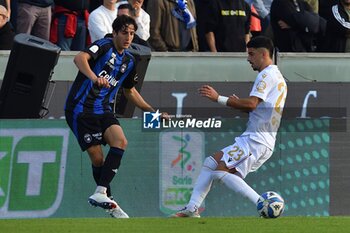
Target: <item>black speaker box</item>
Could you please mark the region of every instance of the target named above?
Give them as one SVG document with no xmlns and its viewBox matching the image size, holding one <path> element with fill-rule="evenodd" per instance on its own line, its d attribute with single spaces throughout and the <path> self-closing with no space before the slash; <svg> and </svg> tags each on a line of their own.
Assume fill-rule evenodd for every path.
<svg viewBox="0 0 350 233">
<path fill-rule="evenodd" d="M 26 34 L 17 34 L 14 39 L 14 44 L 10 54 L 0 92 L 0 118 L 6 118 L 10 119 L 19 118 L 41 118 L 40 114 L 49 82 L 53 73 L 53 69 L 57 63 L 61 49 L 48 41 L 37 37 Z"/>
<path fill-rule="evenodd" d="M 133 43 L 128 49 L 136 59 L 136 70 L 138 74 L 138 82 L 136 86 L 135 87 L 138 92 L 140 92 L 142 87 L 145 76 L 149 62 L 151 58 L 151 49 L 148 47 Z M 135 109 L 135 105 L 129 101 L 127 99 L 123 93 L 122 87 L 118 92 L 115 99 L 114 110 L 118 117 L 127 118 L 128 118 L 132 117 Z"/>
</svg>

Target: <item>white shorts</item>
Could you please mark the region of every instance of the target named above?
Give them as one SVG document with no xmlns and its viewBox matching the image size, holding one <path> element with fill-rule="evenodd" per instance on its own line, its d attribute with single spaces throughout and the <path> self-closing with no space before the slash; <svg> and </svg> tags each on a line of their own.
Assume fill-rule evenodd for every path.
<svg viewBox="0 0 350 233">
<path fill-rule="evenodd" d="M 272 154 L 272 150 L 266 146 L 262 144 L 250 139 L 249 136 L 241 136 L 235 138 L 235 143 L 222 149 L 223 155 L 220 161 L 224 161 L 226 165 L 229 169 L 235 168 L 240 174 L 244 179 L 248 173 L 255 171 L 266 161 L 270 158 Z"/>
</svg>

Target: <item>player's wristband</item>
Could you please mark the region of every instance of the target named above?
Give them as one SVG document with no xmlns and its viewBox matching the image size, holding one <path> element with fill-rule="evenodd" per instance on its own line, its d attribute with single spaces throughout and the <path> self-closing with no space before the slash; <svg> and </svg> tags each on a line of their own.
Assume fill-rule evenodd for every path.
<svg viewBox="0 0 350 233">
<path fill-rule="evenodd" d="M 220 96 L 219 94 L 217 101 L 219 104 L 226 106 L 227 104 L 227 102 L 229 98 L 225 96 Z"/>
</svg>

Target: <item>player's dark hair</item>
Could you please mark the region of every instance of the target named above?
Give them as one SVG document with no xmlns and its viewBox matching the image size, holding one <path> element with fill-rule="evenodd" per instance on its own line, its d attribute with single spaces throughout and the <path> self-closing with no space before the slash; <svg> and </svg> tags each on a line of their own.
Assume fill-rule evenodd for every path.
<svg viewBox="0 0 350 233">
<path fill-rule="evenodd" d="M 263 36 L 255 36 L 257 37 L 253 37 L 247 44 L 247 48 L 264 48 L 268 50 L 269 51 L 269 55 L 272 60 L 273 55 L 274 45 L 271 39 L 267 37 Z"/>
<path fill-rule="evenodd" d="M 136 31 L 138 27 L 135 21 L 132 17 L 126 15 L 123 15 L 119 16 L 114 20 L 112 25 L 113 31 L 115 31 L 117 33 L 121 30 L 123 30 L 129 26 L 129 25 L 133 25 L 135 30 Z"/>
</svg>

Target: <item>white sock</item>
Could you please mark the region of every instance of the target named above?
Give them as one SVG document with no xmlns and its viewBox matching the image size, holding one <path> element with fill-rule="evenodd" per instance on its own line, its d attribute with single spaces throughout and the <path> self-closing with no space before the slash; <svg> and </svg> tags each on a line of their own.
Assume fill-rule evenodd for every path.
<svg viewBox="0 0 350 233">
<path fill-rule="evenodd" d="M 190 200 L 186 208 L 191 211 L 194 211 L 199 208 L 205 198 L 210 190 L 212 183 L 213 180 L 212 173 L 216 168 L 217 167 L 217 163 L 214 158 L 210 156 L 205 159 L 200 173 L 195 184 Z"/>
<path fill-rule="evenodd" d="M 216 179 L 221 180 L 227 187 L 236 192 L 247 198 L 255 204 L 258 200 L 260 196 L 257 192 L 253 189 L 240 177 L 234 174 L 229 173 L 224 171 L 216 171 L 214 172 L 213 173 L 213 178 Z"/>
<path fill-rule="evenodd" d="M 106 194 L 107 188 L 102 186 L 97 186 L 96 191 L 95 189 L 95 193 L 99 193 Z"/>
</svg>

